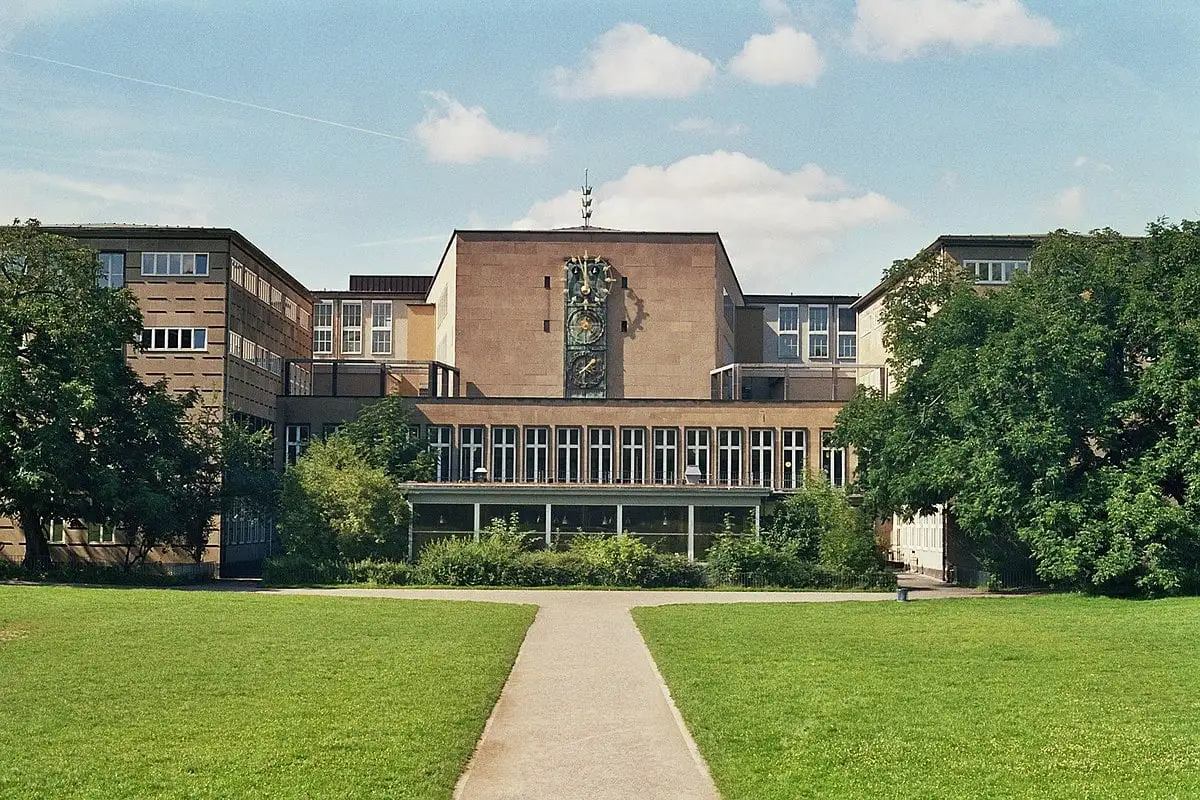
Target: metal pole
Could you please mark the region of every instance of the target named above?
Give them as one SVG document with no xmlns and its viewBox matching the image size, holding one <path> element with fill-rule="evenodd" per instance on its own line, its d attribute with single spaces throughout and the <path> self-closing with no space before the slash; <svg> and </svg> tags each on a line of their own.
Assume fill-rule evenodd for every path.
<svg viewBox="0 0 1200 800">
<path fill-rule="evenodd" d="M 545 524 L 544 528 L 546 549 L 549 549 L 552 545 L 552 503 L 545 503 Z"/>
<path fill-rule="evenodd" d="M 473 504 L 473 537 L 476 542 L 480 541 L 481 525 L 481 510 L 480 503 L 477 502 Z"/>
<path fill-rule="evenodd" d="M 624 529 L 623 520 L 623 504 L 618 504 L 616 507 L 616 529 L 617 533 L 622 533 Z"/>
<path fill-rule="evenodd" d="M 688 504 L 687 526 L 687 557 L 689 561 L 695 561 L 695 505 Z"/>
</svg>

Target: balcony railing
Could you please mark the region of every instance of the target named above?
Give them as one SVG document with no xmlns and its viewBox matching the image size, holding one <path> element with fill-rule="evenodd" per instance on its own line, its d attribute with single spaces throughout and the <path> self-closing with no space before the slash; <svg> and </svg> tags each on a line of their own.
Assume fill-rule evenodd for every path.
<svg viewBox="0 0 1200 800">
<path fill-rule="evenodd" d="M 458 368 L 436 361 L 398 361 L 382 362 L 362 360 L 292 359 L 285 364 L 285 394 L 292 396 L 335 397 L 375 397 L 394 396 L 439 398 L 460 396 L 461 384 Z"/>
<path fill-rule="evenodd" d="M 806 401 L 842 402 L 850 399 L 859 384 L 879 385 L 885 368 L 881 365 L 850 363 L 818 364 L 803 363 L 732 363 L 711 371 L 711 400 L 742 400 L 799 402 Z"/>
</svg>

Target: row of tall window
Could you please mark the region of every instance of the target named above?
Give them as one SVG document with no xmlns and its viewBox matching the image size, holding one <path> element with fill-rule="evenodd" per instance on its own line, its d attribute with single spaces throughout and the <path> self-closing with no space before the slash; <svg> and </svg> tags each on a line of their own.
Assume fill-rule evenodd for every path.
<svg viewBox="0 0 1200 800">
<path fill-rule="evenodd" d="M 364 334 L 364 302 L 360 300 L 340 300 L 340 354 L 345 355 L 363 354 Z M 370 342 L 370 354 L 375 355 L 391 355 L 393 348 L 393 303 L 389 300 L 369 302 Z M 334 301 L 318 301 L 314 306 L 313 327 L 313 354 L 332 354 L 334 350 Z"/>
<path fill-rule="evenodd" d="M 146 276 L 207 276 L 209 272 L 209 253 L 159 252 L 142 252 L 141 257 L 141 275 Z"/>
<path fill-rule="evenodd" d="M 310 322 L 308 312 L 300 307 L 278 287 L 274 286 L 264 277 L 258 274 L 234 257 L 230 258 L 230 281 L 240 286 L 248 293 L 268 305 L 291 321 L 306 328 Z"/>
<path fill-rule="evenodd" d="M 277 376 L 283 376 L 283 358 L 277 354 L 245 337 L 230 330 L 227 334 L 227 350 L 230 355 L 252 364 Z"/>
<path fill-rule="evenodd" d="M 974 277 L 976 283 L 995 284 L 1006 284 L 1011 282 L 1015 273 L 1021 271 L 1029 271 L 1029 261 L 1025 260 L 966 260 L 963 267 Z"/>
<path fill-rule="evenodd" d="M 807 359 L 830 359 L 830 305 L 807 305 Z M 800 358 L 801 324 L 801 305 L 779 305 L 778 334 L 778 357 L 786 359 Z M 857 356 L 856 313 L 849 306 L 836 306 L 837 320 L 836 352 L 838 360 L 853 361 Z"/>
<path fill-rule="evenodd" d="M 230 514 L 223 517 L 222 532 L 222 545 L 262 544 L 270 540 L 274 532 L 274 524 L 271 520 L 235 514 Z"/>
<path fill-rule="evenodd" d="M 55 520 L 50 523 L 48 534 L 48 541 L 53 544 L 66 544 L 70 542 L 81 542 L 91 544 L 111 544 L 117 542 L 117 529 L 113 525 L 105 523 L 87 523 L 77 520 Z M 70 534 L 69 531 L 76 531 L 76 534 Z"/>
<path fill-rule="evenodd" d="M 154 327 L 142 329 L 141 348 L 147 351 L 207 351 L 207 328 L 166 327 Z"/>
<path fill-rule="evenodd" d="M 454 426 L 430 426 L 425 429 L 429 445 L 436 457 L 436 480 L 445 482 L 487 480 L 495 482 L 673 484 L 688 483 L 757 486 L 794 490 L 804 483 L 809 445 L 807 428 L 715 428 L 676 428 L 540 426 L 458 426 L 456 439 Z M 847 483 L 846 449 L 833 446 L 831 430 L 820 430 L 820 468 L 835 486 Z M 308 425 L 288 425 L 285 446 L 288 464 L 295 463 L 312 434 Z"/>
</svg>

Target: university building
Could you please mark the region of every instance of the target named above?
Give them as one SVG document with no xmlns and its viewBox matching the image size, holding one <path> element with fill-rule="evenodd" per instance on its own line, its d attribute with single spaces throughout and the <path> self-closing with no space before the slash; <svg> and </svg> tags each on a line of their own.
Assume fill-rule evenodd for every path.
<svg viewBox="0 0 1200 800">
<path fill-rule="evenodd" d="M 410 541 L 413 554 L 434 537 L 476 533 L 492 519 L 516 514 L 524 526 L 560 545 L 579 535 L 625 531 L 652 538 L 660 547 L 699 559 L 723 526 L 756 523 L 772 504 L 815 474 L 844 485 L 853 473 L 852 455 L 831 444 L 835 415 L 860 384 L 888 386 L 878 313 L 885 286 L 862 296 L 744 293 L 719 234 L 616 231 L 589 227 L 536 231 L 454 231 L 432 275 L 350 275 L 347 290 L 309 290 L 238 232 L 228 229 L 112 225 L 45 228 L 99 250 L 102 282 L 131 289 L 146 316 L 144 341 L 127 356 L 144 379 L 200 391 L 205 404 L 250 423 L 275 430 L 279 466 L 295 460 L 311 438 L 327 435 L 381 396 L 404 396 L 413 408 L 413 434 L 427 440 L 437 456 L 436 480 L 407 487 L 414 512 Z M 226 574 L 253 572 L 274 544 L 270 521 L 217 519 L 204 559 Z M 1034 239 L 945 237 L 935 243 L 997 285 L 1027 262 Z M 121 544 L 112 530 L 56 522 L 51 536 L 55 558 L 115 561 Z M 927 553 L 897 520 L 893 556 L 926 570 Z M 0 519 L 0 556 L 23 558 L 20 530 Z"/>
</svg>

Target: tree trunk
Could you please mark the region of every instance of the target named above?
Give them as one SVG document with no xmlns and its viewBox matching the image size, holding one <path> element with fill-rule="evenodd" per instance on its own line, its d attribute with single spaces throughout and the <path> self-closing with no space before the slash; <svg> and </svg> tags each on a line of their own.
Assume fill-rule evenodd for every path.
<svg viewBox="0 0 1200 800">
<path fill-rule="evenodd" d="M 50 568 L 51 562 L 48 544 L 41 516 L 35 512 L 22 512 L 17 514 L 17 520 L 25 539 L 26 548 L 23 564 L 25 569 L 34 572 L 43 572 Z"/>
</svg>

